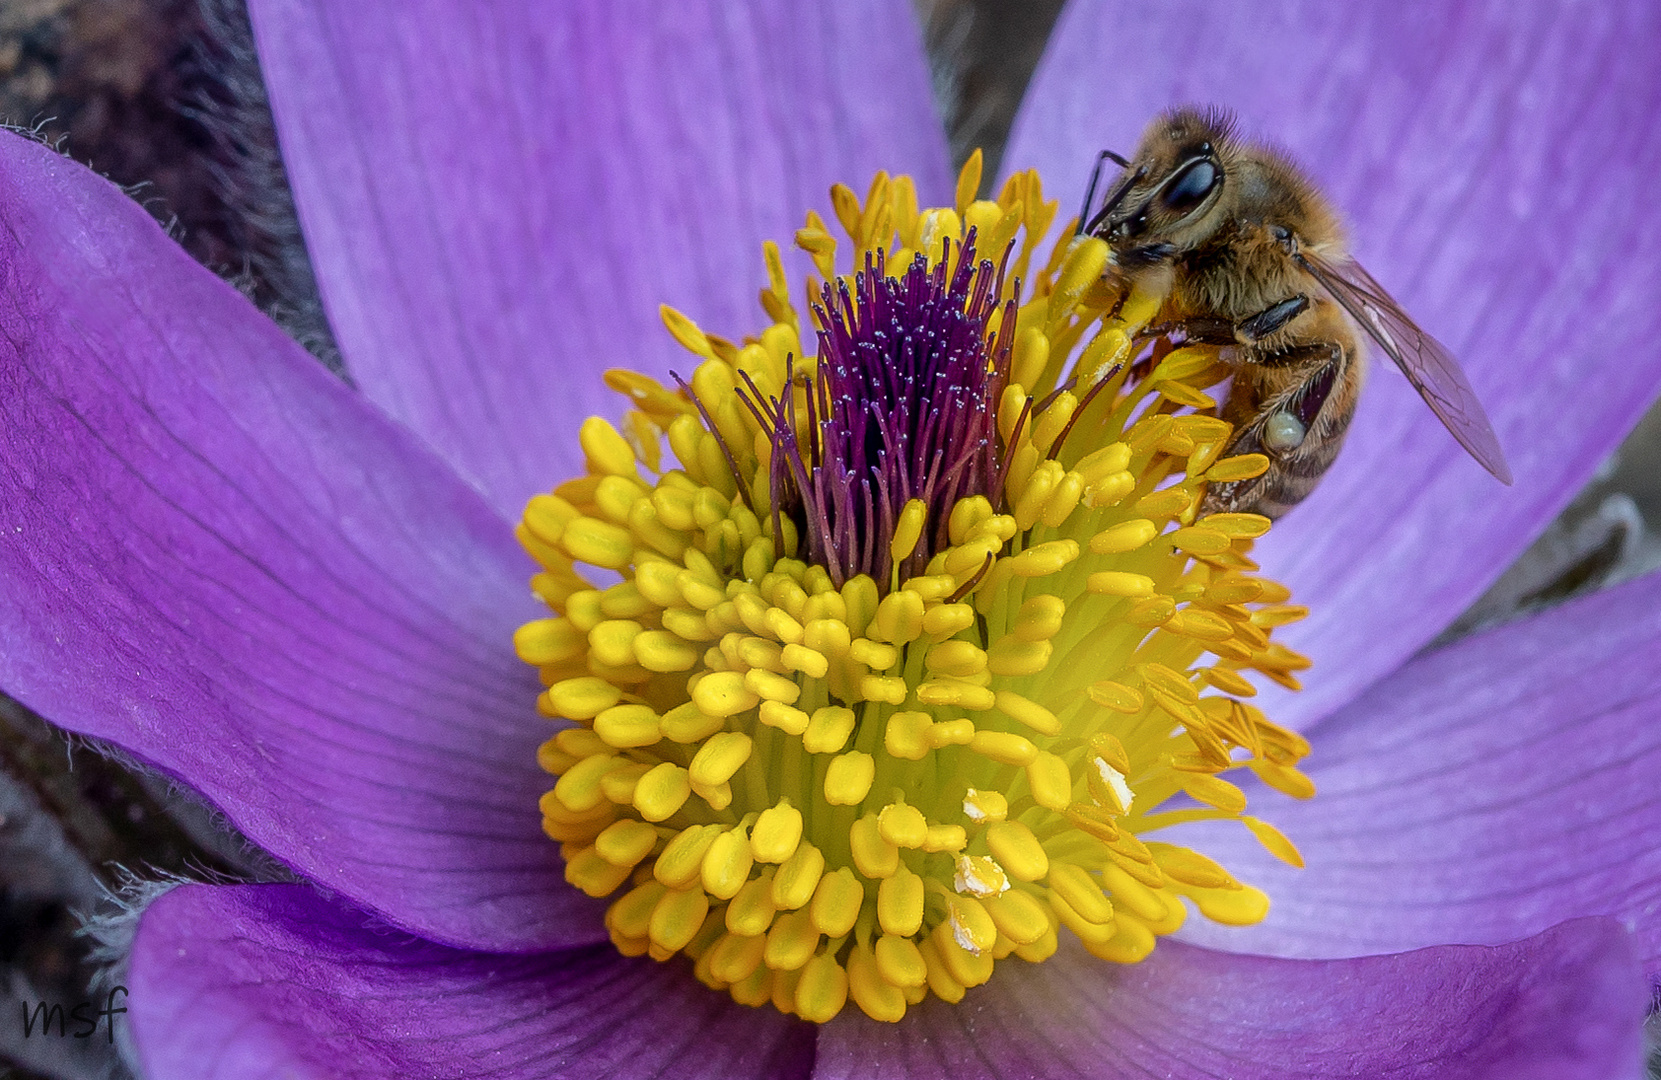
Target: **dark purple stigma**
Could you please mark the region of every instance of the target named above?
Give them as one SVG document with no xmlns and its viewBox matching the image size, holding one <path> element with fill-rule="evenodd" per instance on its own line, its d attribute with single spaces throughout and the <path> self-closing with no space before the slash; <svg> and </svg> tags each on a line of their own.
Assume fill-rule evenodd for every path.
<svg viewBox="0 0 1661 1080">
<path fill-rule="evenodd" d="M 807 560 L 825 566 L 837 585 L 859 574 L 870 574 L 885 592 L 893 569 L 890 548 L 899 514 L 910 499 L 921 499 L 929 514 L 921 541 L 900 567 L 900 579 L 921 572 L 934 553 L 947 545 L 949 512 L 960 499 L 980 493 L 1000 506 L 1002 470 L 995 412 L 1008 378 L 1017 304 L 1007 299 L 996 339 L 988 340 L 987 323 L 999 306 L 1010 249 L 1005 249 L 1002 266 L 976 258 L 971 228 L 948 281 L 950 241 L 932 270 L 923 254 L 916 255 L 902 277 L 887 276 L 883 253 L 869 254 L 850 291 L 844 279 L 826 284 L 814 312 L 818 327 L 818 367 L 807 397 L 807 430 L 817 435 L 805 446 L 796 438 L 794 393 L 761 404 L 753 388 L 746 398 L 773 442 L 770 489 L 776 514 L 790 514 L 805 535 Z"/>
</svg>

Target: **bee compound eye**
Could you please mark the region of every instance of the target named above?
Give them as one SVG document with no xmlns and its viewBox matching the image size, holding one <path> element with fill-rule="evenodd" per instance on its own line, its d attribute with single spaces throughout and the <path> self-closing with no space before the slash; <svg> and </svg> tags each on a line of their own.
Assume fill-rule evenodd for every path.
<svg viewBox="0 0 1661 1080">
<path fill-rule="evenodd" d="M 1278 412 L 1271 415 L 1265 423 L 1262 437 L 1264 446 L 1271 451 L 1282 453 L 1297 449 L 1304 441 L 1306 434 L 1306 426 L 1297 416 L 1288 412 Z"/>
<path fill-rule="evenodd" d="M 1182 167 L 1160 195 L 1160 202 L 1166 210 L 1176 214 L 1186 214 L 1203 202 L 1221 179 L 1221 171 L 1208 159 L 1198 159 Z"/>
</svg>

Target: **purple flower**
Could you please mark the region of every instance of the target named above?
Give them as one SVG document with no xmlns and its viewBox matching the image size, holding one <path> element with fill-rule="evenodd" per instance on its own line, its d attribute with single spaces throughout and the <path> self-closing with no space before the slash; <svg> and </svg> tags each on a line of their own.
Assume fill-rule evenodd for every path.
<svg viewBox="0 0 1661 1080">
<path fill-rule="evenodd" d="M 1120 969 L 1067 949 L 1042 965 L 1011 964 L 957 1007 L 931 1002 L 889 1026 L 848 1011 L 822 1029 L 706 991 L 683 965 L 620 958 L 537 826 L 537 679 L 506 648 L 515 626 L 538 615 L 509 527 L 528 495 L 577 470 L 575 423 L 608 406 L 596 373 L 620 362 L 661 374 L 674 356 L 654 306 L 668 300 L 714 329 L 747 327 L 759 240 L 785 236 L 830 182 L 904 170 L 938 203 L 951 182 L 907 5 L 677 6 L 402 4 L 382 15 L 314 0 L 256 0 L 251 4 L 288 166 L 331 321 L 358 388 L 334 380 L 225 284 L 194 265 L 121 192 L 33 143 L 0 138 L 0 687 L 67 729 L 112 742 L 197 790 L 256 842 L 311 883 L 174 889 L 143 914 L 128 973 L 133 1039 L 150 1076 L 1023 1075 L 1617 1076 L 1634 1070 L 1647 975 L 1661 974 L 1661 819 L 1652 796 L 1661 738 L 1647 706 L 1661 690 L 1661 584 L 1650 578 L 1412 660 L 1584 482 L 1661 387 L 1661 218 L 1643 185 L 1661 167 L 1659 17 L 1649 4 L 1460 6 L 1401 23 L 1386 7 L 1075 4 L 1059 24 L 1005 160 L 1081 184 L 1096 148 L 1128 143 L 1156 108 L 1184 99 L 1225 101 L 1304 160 L 1352 219 L 1360 258 L 1463 358 L 1505 444 L 1519 484 L 1500 492 L 1388 371 L 1374 378 L 1344 456 L 1318 493 L 1259 548 L 1265 566 L 1315 612 L 1290 638 L 1318 663 L 1305 694 L 1264 704 L 1310 734 L 1319 800 L 1275 809 L 1310 868 L 1282 875 L 1226 834 L 1204 847 L 1266 887 L 1276 903 L 1265 925 L 1159 947 L 1148 961 Z"/>
</svg>

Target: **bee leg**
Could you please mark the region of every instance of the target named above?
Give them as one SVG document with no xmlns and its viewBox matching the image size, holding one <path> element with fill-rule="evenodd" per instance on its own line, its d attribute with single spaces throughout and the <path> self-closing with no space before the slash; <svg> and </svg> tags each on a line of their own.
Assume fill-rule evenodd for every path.
<svg viewBox="0 0 1661 1080">
<path fill-rule="evenodd" d="M 1239 343 L 1245 345 L 1255 345 L 1263 339 L 1282 329 L 1293 319 L 1309 308 L 1309 300 L 1307 296 L 1299 294 L 1279 302 L 1260 312 L 1235 324 L 1234 331 Z"/>
</svg>

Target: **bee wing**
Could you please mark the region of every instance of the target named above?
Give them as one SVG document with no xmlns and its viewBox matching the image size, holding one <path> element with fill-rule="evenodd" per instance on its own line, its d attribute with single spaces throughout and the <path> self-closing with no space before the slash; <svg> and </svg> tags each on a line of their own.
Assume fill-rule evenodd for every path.
<svg viewBox="0 0 1661 1080">
<path fill-rule="evenodd" d="M 1305 249 L 1294 255 L 1302 267 L 1316 279 L 1393 360 L 1453 436 L 1486 469 L 1505 484 L 1512 484 L 1512 476 L 1487 414 L 1456 360 L 1442 344 L 1419 328 L 1377 281 L 1358 262 L 1348 259 L 1335 263 Z"/>
</svg>

